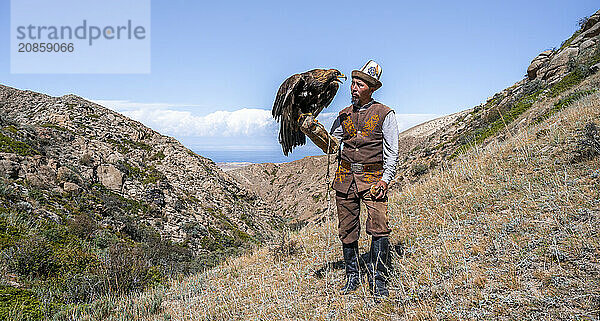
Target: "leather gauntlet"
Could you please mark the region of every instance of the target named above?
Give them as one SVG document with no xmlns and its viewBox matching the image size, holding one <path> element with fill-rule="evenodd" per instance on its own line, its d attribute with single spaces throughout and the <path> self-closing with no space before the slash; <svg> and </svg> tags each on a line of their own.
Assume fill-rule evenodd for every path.
<svg viewBox="0 0 600 321">
<path fill-rule="evenodd" d="M 300 116 L 298 121 L 301 131 L 313 141 L 324 153 L 329 154 L 334 154 L 338 152 L 340 145 L 337 139 L 329 134 L 329 132 L 325 129 L 323 125 L 318 122 L 312 115 L 308 114 L 304 114 Z"/>
</svg>

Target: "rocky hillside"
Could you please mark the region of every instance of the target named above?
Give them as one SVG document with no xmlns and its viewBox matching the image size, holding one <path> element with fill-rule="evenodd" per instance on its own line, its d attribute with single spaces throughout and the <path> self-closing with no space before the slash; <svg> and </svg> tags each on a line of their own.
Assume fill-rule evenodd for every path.
<svg viewBox="0 0 600 321">
<path fill-rule="evenodd" d="M 77 96 L 50 97 L 43 94 L 0 86 L 0 117 L 4 142 L 0 164 L 0 176 L 15 180 L 21 180 L 29 186 L 61 194 L 86 192 L 96 184 L 125 198 L 146 203 L 152 210 L 152 214 L 139 219 L 156 228 L 161 234 L 176 242 L 189 241 L 199 250 L 203 247 L 193 235 L 197 233 L 218 239 L 218 235 L 211 235 L 210 228 L 214 228 L 230 236 L 245 235 L 259 239 L 272 230 L 272 226 L 263 223 L 271 221 L 271 213 L 266 212 L 264 203 L 252 193 L 241 187 L 226 175 L 209 159 L 197 155 L 174 139 L 160 134 L 138 122 Z"/>
<path fill-rule="evenodd" d="M 486 102 L 467 110 L 429 121 L 402 132 L 399 136 L 399 144 L 400 156 L 396 178 L 390 188 L 397 189 L 417 181 L 438 166 L 449 166 L 455 157 L 476 146 L 481 147 L 495 141 L 502 141 L 526 127 L 543 120 L 575 100 L 591 93 L 596 89 L 590 87 L 572 91 L 575 86 L 600 69 L 600 10 L 583 22 L 577 31 L 557 49 L 546 51 L 534 58 L 527 71 L 527 77 L 489 98 Z M 279 165 L 269 164 L 257 164 L 228 172 L 236 179 L 275 204 L 286 217 L 314 220 L 322 219 L 323 210 L 327 205 L 319 195 L 325 192 L 322 186 L 324 180 L 326 160 L 324 156 L 307 158 L 294 162 Z M 292 188 L 284 182 L 297 182 L 298 188 Z M 283 199 L 280 195 L 291 196 Z M 564 97 L 565 92 L 571 94 Z"/>
<path fill-rule="evenodd" d="M 0 85 L 0 252 L 0 293 L 16 291 L 26 296 L 33 290 L 42 302 L 85 302 L 102 293 L 134 290 L 162 280 L 173 273 L 196 271 L 213 265 L 227 255 L 261 242 L 275 233 L 281 222 L 257 195 L 241 186 L 218 168 L 215 163 L 190 151 L 173 138 L 164 136 L 124 116 L 74 95 L 55 97 Z M 0 318 L 6 316 L 0 303 Z"/>
</svg>

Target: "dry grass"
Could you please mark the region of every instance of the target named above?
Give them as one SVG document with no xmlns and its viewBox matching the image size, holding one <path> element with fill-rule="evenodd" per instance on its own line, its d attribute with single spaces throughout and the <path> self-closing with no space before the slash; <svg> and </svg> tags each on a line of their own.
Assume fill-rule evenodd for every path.
<svg viewBox="0 0 600 321">
<path fill-rule="evenodd" d="M 394 268 L 389 299 L 375 306 L 364 285 L 353 295 L 342 296 L 337 293 L 344 280 L 343 269 L 327 270 L 320 279 L 314 273 L 327 264 L 341 259 L 341 247 L 337 238 L 335 218 L 318 225 L 309 225 L 289 235 L 285 241 L 228 261 L 204 273 L 172 282 L 159 312 L 152 319 L 191 320 L 335 320 L 524 319 L 565 319 L 590 320 L 599 318 L 600 304 L 600 223 L 600 163 L 598 157 L 581 161 L 574 160 L 585 126 L 591 122 L 600 123 L 600 95 L 594 93 L 540 124 L 531 127 L 499 144 L 493 144 L 484 149 L 475 149 L 456 160 L 450 168 L 441 168 L 429 174 L 429 178 L 391 196 L 389 207 L 393 243 L 401 242 L 404 246 L 402 257 L 393 254 Z M 294 250 L 281 252 L 276 247 L 293 246 Z M 362 236 L 361 251 L 366 252 L 368 244 Z"/>
</svg>

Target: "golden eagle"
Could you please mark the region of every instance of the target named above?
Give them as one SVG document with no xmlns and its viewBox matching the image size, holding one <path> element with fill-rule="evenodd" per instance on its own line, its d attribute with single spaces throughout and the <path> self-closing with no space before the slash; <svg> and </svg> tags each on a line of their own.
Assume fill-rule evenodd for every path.
<svg viewBox="0 0 600 321">
<path fill-rule="evenodd" d="M 299 117 L 303 114 L 311 114 L 315 117 L 325 108 L 331 103 L 338 90 L 342 78 L 347 79 L 339 70 L 333 69 L 315 69 L 302 73 L 292 75 L 284 81 L 278 90 L 272 111 L 273 117 L 280 123 L 279 142 L 282 146 L 283 153 L 287 156 L 291 152 L 294 147 L 306 144 L 306 139 L 305 134 L 301 132 L 298 122 Z"/>
</svg>

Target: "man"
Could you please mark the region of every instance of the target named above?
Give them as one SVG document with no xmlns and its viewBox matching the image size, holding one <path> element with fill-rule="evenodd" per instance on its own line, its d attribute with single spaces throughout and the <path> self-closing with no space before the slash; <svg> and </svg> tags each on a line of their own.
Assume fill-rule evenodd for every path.
<svg viewBox="0 0 600 321">
<path fill-rule="evenodd" d="M 336 201 L 338 212 L 339 237 L 343 244 L 343 252 L 347 282 L 341 290 L 343 294 L 355 291 L 361 282 L 359 267 L 358 244 L 360 229 L 360 202 L 367 208 L 366 232 L 372 236 L 367 269 L 369 287 L 377 299 L 388 296 L 387 282 L 389 263 L 389 235 L 391 231 L 388 225 L 387 208 L 387 195 L 388 185 L 395 174 L 398 157 L 398 129 L 395 115 L 392 109 L 372 99 L 373 92 L 383 86 L 379 79 L 382 71 L 380 66 L 370 59 L 361 70 L 353 70 L 351 88 L 352 104 L 340 112 L 331 129 L 331 134 L 343 143 L 338 167 L 332 187 L 336 190 Z"/>
</svg>

